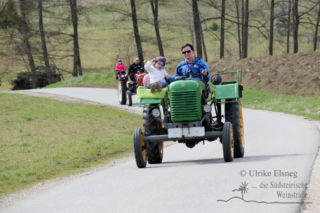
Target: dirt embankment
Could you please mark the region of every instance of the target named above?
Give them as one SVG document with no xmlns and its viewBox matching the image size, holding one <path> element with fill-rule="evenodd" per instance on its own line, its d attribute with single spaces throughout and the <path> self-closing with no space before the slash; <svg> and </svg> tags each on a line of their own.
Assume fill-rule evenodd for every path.
<svg viewBox="0 0 320 213">
<path fill-rule="evenodd" d="M 239 70 L 242 70 L 243 75 L 242 79 L 242 83 L 246 86 L 260 90 L 265 90 L 280 94 L 300 95 L 307 96 L 320 95 L 320 52 L 302 52 L 304 53 L 290 54 L 286 54 L 279 56 L 269 56 L 257 58 L 252 58 L 233 60 L 228 60 L 226 59 L 208 62 L 210 69 L 210 76 L 217 73 L 228 72 Z M 223 80 L 228 80 L 228 75 L 222 75 Z M 232 79 L 236 80 L 236 76 L 232 76 Z M 169 68 L 169 73 L 170 72 L 172 68 Z"/>
</svg>

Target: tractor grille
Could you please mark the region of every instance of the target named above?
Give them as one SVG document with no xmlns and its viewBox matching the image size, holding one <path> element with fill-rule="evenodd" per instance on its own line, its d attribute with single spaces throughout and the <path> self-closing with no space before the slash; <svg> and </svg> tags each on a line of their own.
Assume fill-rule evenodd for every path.
<svg viewBox="0 0 320 213">
<path fill-rule="evenodd" d="M 199 116 L 199 106 L 197 102 L 198 98 L 197 97 L 197 92 L 195 91 L 182 91 L 176 92 L 172 91 L 170 99 L 171 103 L 171 117 L 174 122 L 184 121 L 188 121 L 197 120 Z"/>
</svg>

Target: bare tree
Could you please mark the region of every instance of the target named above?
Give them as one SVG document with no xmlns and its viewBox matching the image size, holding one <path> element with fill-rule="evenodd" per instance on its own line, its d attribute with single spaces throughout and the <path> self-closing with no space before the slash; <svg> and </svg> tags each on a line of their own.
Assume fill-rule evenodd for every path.
<svg viewBox="0 0 320 213">
<path fill-rule="evenodd" d="M 132 16 L 132 20 L 134 32 L 136 43 L 138 54 L 140 61 L 143 63 L 144 60 L 142 46 L 139 32 L 138 25 L 136 10 L 135 0 L 130 0 L 131 5 L 131 9 L 132 13 L 131 16 Z"/>
<path fill-rule="evenodd" d="M 241 26 L 242 30 L 241 28 L 242 36 L 242 51 L 241 51 L 242 53 L 241 58 L 244 58 L 245 52 L 245 44 L 246 46 L 245 42 L 246 44 L 245 39 L 245 0 L 241 0 L 242 4 L 241 5 L 241 9 L 242 19 L 241 24 L 242 22 Z"/>
<path fill-rule="evenodd" d="M 224 31 L 225 15 L 225 0 L 222 0 L 221 17 L 221 21 L 220 38 L 220 59 L 223 59 L 224 57 Z"/>
<path fill-rule="evenodd" d="M 203 34 L 203 30 L 201 26 L 201 41 L 203 48 L 204 55 L 206 63 L 208 60 L 208 58 L 206 48 L 205 42 Z"/>
<path fill-rule="evenodd" d="M 164 53 L 161 39 L 159 27 L 158 16 L 158 0 L 150 0 L 152 11 L 154 19 L 154 26 L 156 34 L 158 47 L 159 48 L 159 52 L 161 56 L 164 56 Z"/>
<path fill-rule="evenodd" d="M 243 23 L 243 27 L 242 31 L 243 33 L 243 37 L 242 48 L 243 46 L 242 54 L 243 54 L 242 58 L 247 58 L 248 52 L 248 38 L 249 18 L 249 0 L 242 0 L 242 3 L 246 5 L 243 5 L 243 13 L 244 11 L 243 18 L 244 18 Z"/>
<path fill-rule="evenodd" d="M 292 52 L 297 53 L 298 51 L 298 34 L 299 24 L 299 20 L 300 16 L 299 18 L 298 4 L 299 0 L 293 0 L 292 8 L 293 22 L 293 31 L 294 47 L 294 51 Z"/>
<path fill-rule="evenodd" d="M 239 0 L 235 0 L 236 6 L 236 10 L 237 26 L 238 37 L 239 49 L 239 58 L 243 57 L 242 56 L 242 48 L 241 35 L 240 20 L 239 4 Z"/>
<path fill-rule="evenodd" d="M 23 45 L 25 46 L 25 50 L 27 55 L 30 68 L 32 73 L 36 73 L 36 70 L 34 61 L 30 44 L 29 39 L 31 37 L 30 30 L 26 16 L 27 8 L 27 2 L 24 0 L 19 0 L 19 3 L 21 15 L 21 19 L 18 30 L 22 34 L 23 38 Z M 34 87 L 36 85 L 35 81 L 34 83 Z"/>
<path fill-rule="evenodd" d="M 42 0 L 38 0 L 38 6 L 39 24 L 39 28 L 41 40 L 42 47 L 42 51 L 45 64 L 45 66 L 47 70 L 48 73 L 49 71 L 49 61 L 47 49 L 45 37 L 43 22 L 43 18 L 42 9 L 43 11 L 42 4 Z"/>
<path fill-rule="evenodd" d="M 192 0 L 192 7 L 193 11 L 194 25 L 196 41 L 197 57 L 202 58 L 202 52 L 201 35 L 201 25 L 199 12 L 197 0 Z"/>
<path fill-rule="evenodd" d="M 71 14 L 73 29 L 73 36 L 72 34 L 73 40 L 73 60 L 73 71 L 72 73 L 73 77 L 77 77 L 79 73 L 80 77 L 82 75 L 81 62 L 80 57 L 80 53 L 78 37 L 78 25 L 77 6 L 77 0 L 70 0 L 70 4 Z"/>
<path fill-rule="evenodd" d="M 290 36 L 291 20 L 291 0 L 289 0 L 289 4 L 288 8 L 289 12 L 288 10 L 288 15 L 287 30 L 287 53 L 290 53 Z"/>
<path fill-rule="evenodd" d="M 274 31 L 274 7 L 275 5 L 274 0 L 271 0 L 270 18 L 270 30 L 269 45 L 269 55 L 272 56 L 273 54 L 273 47 Z"/>
<path fill-rule="evenodd" d="M 319 43 L 318 34 L 319 25 L 320 19 L 320 3 L 319 6 L 317 20 L 315 31 L 314 42 L 314 46 L 313 50 L 316 51 L 317 47 L 317 43 Z"/>
</svg>

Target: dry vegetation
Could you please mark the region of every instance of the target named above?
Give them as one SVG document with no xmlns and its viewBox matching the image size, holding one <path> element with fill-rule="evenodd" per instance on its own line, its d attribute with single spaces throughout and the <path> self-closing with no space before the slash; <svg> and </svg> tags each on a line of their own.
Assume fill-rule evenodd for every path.
<svg viewBox="0 0 320 213">
<path fill-rule="evenodd" d="M 85 1 L 81 0 L 78 5 L 83 9 L 80 16 L 79 27 L 81 57 L 85 75 L 106 74 L 112 72 L 117 58 L 122 58 L 127 66 L 131 63 L 136 56 L 135 42 L 132 33 L 132 23 L 130 18 L 119 14 L 107 12 L 105 5 L 114 2 L 118 5 L 126 12 L 130 11 L 130 1 L 120 1 L 98 0 Z M 191 8 L 186 2 L 182 1 L 168 1 L 160 6 L 159 11 L 161 34 L 164 46 L 165 55 L 168 59 L 168 65 L 174 66 L 183 58 L 179 50 L 181 45 L 186 42 L 191 42 L 190 29 L 193 29 L 192 22 Z M 48 37 L 48 49 L 50 54 L 55 56 L 56 65 L 63 70 L 64 75 L 67 79 L 71 77 L 70 71 L 72 70 L 72 58 L 70 53 L 72 49 L 72 45 L 69 34 L 73 31 L 70 24 L 59 26 L 64 22 L 54 16 L 68 17 L 69 8 L 65 7 L 55 8 L 55 16 L 49 13 L 44 13 L 45 30 L 52 31 L 60 29 L 64 34 L 57 36 Z M 150 22 L 152 22 L 152 14 L 149 2 L 140 0 L 137 5 L 139 20 L 139 29 L 143 42 L 143 47 L 145 59 L 150 59 L 158 55 L 158 51 L 155 36 L 154 29 Z M 209 30 L 213 23 L 220 24 L 219 19 L 215 19 L 207 22 L 203 24 L 204 34 L 208 55 L 209 62 L 216 61 L 219 57 L 219 42 L 220 30 L 215 31 Z M 9 71 L 3 79 L 3 83 L 0 89 L 10 89 L 9 82 L 15 78 L 16 73 L 26 70 L 25 64 L 21 57 L 17 57 L 12 61 L 0 56 L 0 76 L 5 71 Z M 249 32 L 249 57 L 261 57 L 268 55 L 268 40 L 262 36 L 257 29 L 251 28 Z M 229 60 L 238 58 L 238 54 L 237 29 L 235 25 L 227 21 L 226 28 L 225 59 Z M 258 25 L 259 22 L 266 22 L 268 27 L 268 5 L 267 1 L 250 1 L 250 8 L 254 11 L 250 15 L 252 25 Z M 312 50 L 312 43 L 308 43 L 308 39 L 313 35 L 313 25 L 301 25 L 299 39 L 300 51 L 303 52 Z M 200 4 L 200 9 L 203 19 L 220 16 L 219 11 L 207 5 Z M 275 39 L 274 54 L 279 55 L 284 54 L 286 46 L 285 39 L 276 33 Z M 33 26 L 37 28 L 37 15 L 36 11 L 30 14 L 30 20 Z M 35 55 L 36 65 L 43 65 L 41 54 L 37 53 Z M 234 14 L 234 8 L 230 3 L 227 6 L 227 12 Z M 4 52 L 8 50 L 6 45 L 0 47 L 0 52 Z M 260 29 L 264 34 L 268 34 L 267 29 Z M 279 14 L 279 8 L 275 11 Z M 38 39 L 34 38 L 33 43 Z M 218 65 L 224 66 L 222 63 Z"/>
</svg>

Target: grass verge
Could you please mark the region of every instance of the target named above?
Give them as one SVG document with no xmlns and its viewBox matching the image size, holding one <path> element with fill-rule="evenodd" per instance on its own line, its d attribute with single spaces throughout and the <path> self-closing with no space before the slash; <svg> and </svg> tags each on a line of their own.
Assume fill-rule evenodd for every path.
<svg viewBox="0 0 320 213">
<path fill-rule="evenodd" d="M 90 76 L 86 75 L 69 79 L 64 81 L 58 82 L 47 86 L 44 88 L 50 88 L 69 87 L 91 87 L 102 88 L 111 87 L 115 88 L 117 84 L 116 76 L 114 72 L 113 72 L 106 75 L 100 75 Z"/>
<path fill-rule="evenodd" d="M 271 92 L 265 91 L 259 91 L 246 87 L 243 93 L 243 97 L 241 100 L 242 105 L 244 108 L 248 108 L 261 110 L 265 110 L 277 112 L 282 112 L 288 114 L 299 115 L 311 120 L 320 120 L 320 96 L 307 97 L 287 95 L 272 94 Z"/>
<path fill-rule="evenodd" d="M 79 172 L 82 168 L 86 168 L 121 157 L 133 152 L 132 143 L 132 136 L 134 128 L 142 127 L 141 116 L 111 109 L 101 106 L 67 103 L 55 101 L 50 99 L 33 97 L 23 95 L 2 93 L 0 96 L 0 112 L 1 116 L 0 125 L 0 196 L 16 190 L 22 189 L 31 184 L 48 179 Z"/>
</svg>

